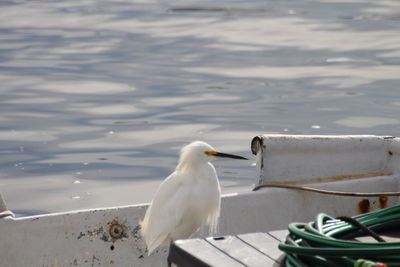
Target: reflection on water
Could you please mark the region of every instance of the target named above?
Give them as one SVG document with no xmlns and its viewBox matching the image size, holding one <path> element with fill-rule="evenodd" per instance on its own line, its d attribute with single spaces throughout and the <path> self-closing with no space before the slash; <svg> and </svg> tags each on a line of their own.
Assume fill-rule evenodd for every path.
<svg viewBox="0 0 400 267">
<path fill-rule="evenodd" d="M 355 116 L 351 116 L 337 121 L 336 122 L 337 124 L 349 127 L 358 128 L 372 128 L 380 126 L 387 126 L 398 125 L 400 122 L 398 119 L 389 118 L 381 117 L 369 117 Z"/>
<path fill-rule="evenodd" d="M 399 85 L 400 45 L 398 1 L 359 1 L 325 0 L 303 1 L 203 1 L 201 5 L 193 1 L 85 1 L 9 1 L 1 3 L 0 30 L 0 124 L 0 188 L 10 208 L 22 214 L 129 204 L 149 201 L 159 182 L 173 170 L 181 146 L 196 139 L 207 141 L 220 150 L 252 158 L 249 147 L 252 136 L 263 133 L 312 134 L 365 134 L 400 135 L 398 89 Z M 244 164 L 222 159 L 215 162 L 222 182 L 224 192 L 250 190 L 255 173 L 254 159 Z"/>
</svg>

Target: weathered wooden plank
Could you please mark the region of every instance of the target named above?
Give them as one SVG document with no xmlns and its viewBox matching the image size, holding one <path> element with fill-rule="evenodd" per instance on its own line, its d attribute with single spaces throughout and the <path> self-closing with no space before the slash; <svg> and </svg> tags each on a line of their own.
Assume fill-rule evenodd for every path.
<svg viewBox="0 0 400 267">
<path fill-rule="evenodd" d="M 169 260 L 180 267 L 193 266 L 205 267 L 206 266 L 228 266 L 239 267 L 246 266 L 239 262 L 203 239 L 190 239 L 186 240 L 179 240 L 173 243 L 170 249 Z"/>
<path fill-rule="evenodd" d="M 278 246 L 280 242 L 276 239 L 266 233 L 248 233 L 250 234 L 246 234 L 238 235 L 238 239 L 239 238 L 253 247 L 258 250 L 265 254 L 270 258 L 276 262 L 280 263 L 282 254 L 284 254 L 279 250 Z"/>
<path fill-rule="evenodd" d="M 289 233 L 288 230 L 276 230 L 274 231 L 269 231 L 268 234 L 269 235 L 281 242 L 285 241 L 288 234 Z"/>
<path fill-rule="evenodd" d="M 262 252 L 258 250 L 254 247 L 244 242 L 239 238 L 235 236 L 227 236 L 219 238 L 214 238 L 212 237 L 205 239 L 214 246 L 238 261 L 242 263 L 247 266 L 268 266 L 273 264 L 274 260 Z"/>
</svg>

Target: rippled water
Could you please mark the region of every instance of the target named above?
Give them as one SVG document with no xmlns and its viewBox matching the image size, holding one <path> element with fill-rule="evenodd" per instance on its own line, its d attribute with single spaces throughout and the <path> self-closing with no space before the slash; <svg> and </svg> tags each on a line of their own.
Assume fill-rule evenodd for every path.
<svg viewBox="0 0 400 267">
<path fill-rule="evenodd" d="M 251 157 L 250 162 L 223 160 L 215 162 L 225 192 L 249 190 L 255 179 L 254 159 L 249 150 L 252 137 L 261 133 L 312 134 L 371 134 L 400 136 L 400 2 L 396 0 L 378 1 L 349 0 L 257 1 L 120 1 L 71 0 L 67 1 L 1 1 L 0 6 L 0 154 L 0 188 L 10 208 L 20 214 L 29 214 L 145 202 L 150 200 L 159 182 L 173 170 L 180 147 L 190 141 L 200 139 L 208 142 L 221 151 Z"/>
</svg>

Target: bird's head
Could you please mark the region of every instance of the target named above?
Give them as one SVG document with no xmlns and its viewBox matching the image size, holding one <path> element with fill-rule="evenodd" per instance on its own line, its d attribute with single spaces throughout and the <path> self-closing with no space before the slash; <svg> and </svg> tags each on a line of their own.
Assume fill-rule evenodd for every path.
<svg viewBox="0 0 400 267">
<path fill-rule="evenodd" d="M 187 163 L 205 163 L 210 161 L 216 158 L 225 158 L 242 159 L 247 160 L 247 158 L 235 155 L 223 153 L 217 151 L 210 145 L 202 141 L 195 141 L 183 147 L 181 151 L 180 163 L 186 162 Z"/>
</svg>

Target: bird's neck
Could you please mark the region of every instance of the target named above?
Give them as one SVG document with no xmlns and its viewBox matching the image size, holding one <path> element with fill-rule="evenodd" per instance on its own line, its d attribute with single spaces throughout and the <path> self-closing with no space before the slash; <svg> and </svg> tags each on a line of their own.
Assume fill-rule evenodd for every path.
<svg viewBox="0 0 400 267">
<path fill-rule="evenodd" d="M 176 171 L 183 173 L 198 172 L 199 169 L 204 168 L 209 166 L 208 162 L 200 162 L 189 160 L 181 160 L 178 164 L 176 168 Z"/>
</svg>

